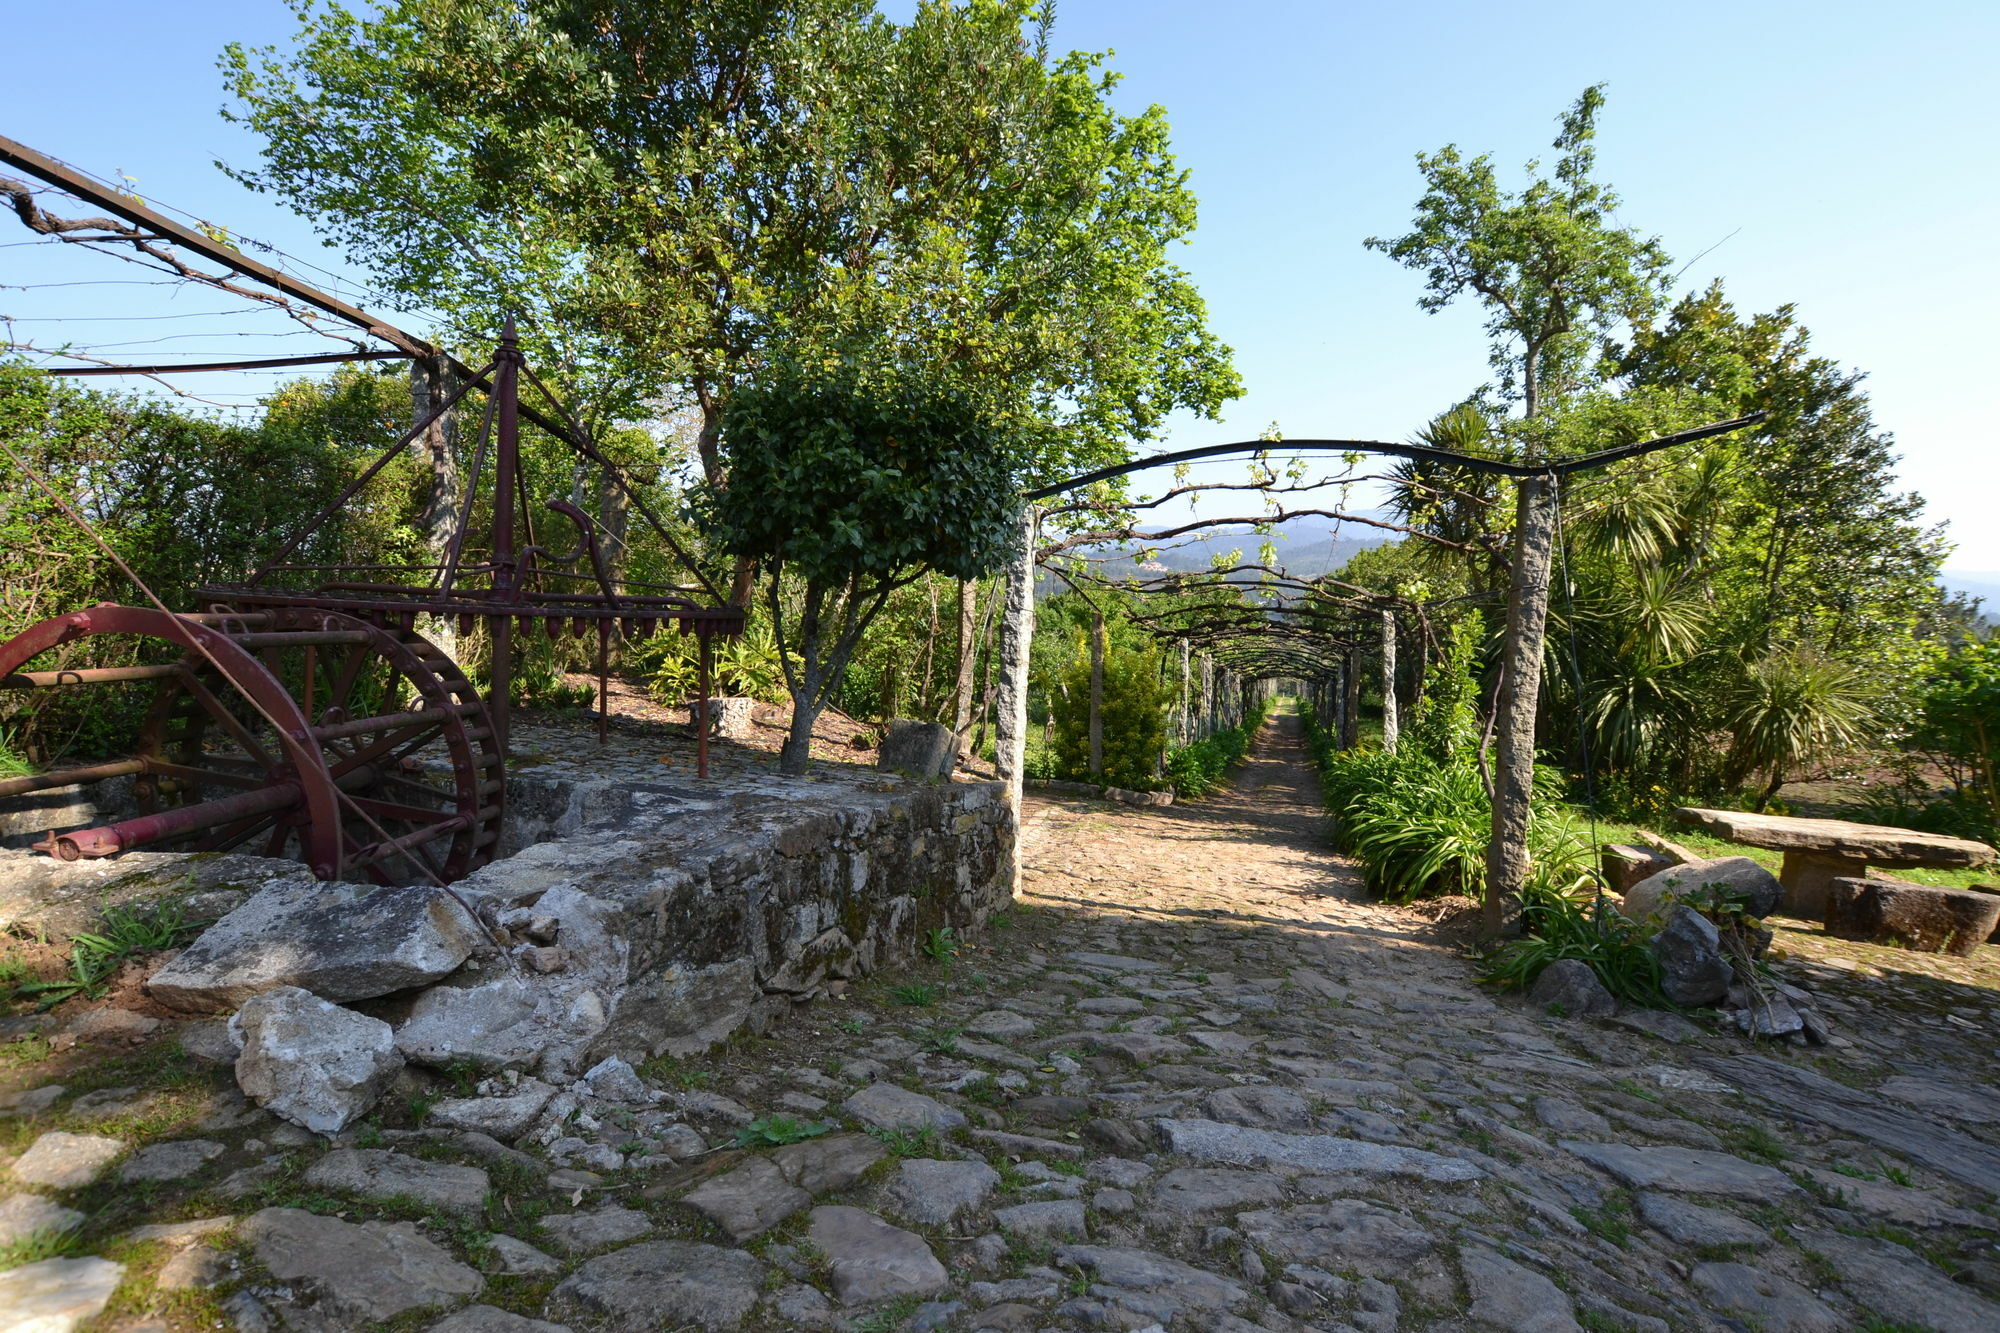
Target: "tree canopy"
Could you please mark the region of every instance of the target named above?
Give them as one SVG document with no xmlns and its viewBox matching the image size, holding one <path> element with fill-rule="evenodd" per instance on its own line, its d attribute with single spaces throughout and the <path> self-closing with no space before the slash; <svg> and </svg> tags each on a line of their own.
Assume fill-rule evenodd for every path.
<svg viewBox="0 0 2000 1333">
<path fill-rule="evenodd" d="M 866 0 L 404 0 L 367 19 L 323 0 L 295 0 L 301 31 L 288 52 L 231 49 L 223 61 L 238 116 L 264 137 L 267 163 L 238 177 L 281 196 L 406 305 L 437 310 L 455 338 L 486 336 L 503 307 L 520 310 L 532 356 L 554 363 L 594 418 L 634 417 L 662 399 L 692 403 L 702 412 L 698 453 L 709 481 L 721 480 L 721 415 L 731 391 L 781 344 L 793 353 L 876 337 L 961 375 L 1013 385 L 1057 431 L 1023 470 L 1044 478 L 1120 456 L 1179 408 L 1209 414 L 1241 390 L 1227 349 L 1210 334 L 1201 297 L 1167 251 L 1194 228 L 1195 200 L 1170 150 L 1165 112 L 1115 113 L 1102 56 L 1049 54 L 1045 13 L 1024 0 L 923 1 L 905 25 L 882 18 Z"/>
</svg>

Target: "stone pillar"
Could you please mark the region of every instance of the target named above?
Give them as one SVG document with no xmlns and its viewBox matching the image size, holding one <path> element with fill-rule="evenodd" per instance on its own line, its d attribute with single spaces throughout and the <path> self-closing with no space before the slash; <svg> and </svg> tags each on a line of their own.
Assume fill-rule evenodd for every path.
<svg viewBox="0 0 2000 1333">
<path fill-rule="evenodd" d="M 1360 687 L 1360 669 L 1359 654 L 1354 648 L 1348 648 L 1342 670 L 1343 683 L 1341 749 L 1353 749 L 1358 742 Z"/>
<path fill-rule="evenodd" d="M 1387 753 L 1395 753 L 1398 744 L 1399 728 L 1398 704 L 1396 690 L 1397 674 L 1397 630 L 1393 612 L 1385 608 L 1381 613 L 1382 638 L 1383 748 Z"/>
<path fill-rule="evenodd" d="M 1038 516 L 1031 507 L 1024 510 L 1021 521 L 1021 545 L 1003 575 L 1004 581 L 996 728 L 996 770 L 1012 815 L 1012 842 L 1004 850 L 1010 896 L 1018 895 L 1020 876 L 1018 836 L 1028 723 L 1029 664 L 1034 625 L 1034 593 Z"/>
<path fill-rule="evenodd" d="M 1198 739 L 1207 737 L 1213 730 L 1213 693 L 1215 681 L 1215 669 L 1212 657 L 1204 653 L 1201 666 L 1201 734 Z"/>
<path fill-rule="evenodd" d="M 1178 714 L 1178 743 L 1184 747 L 1192 742 L 1190 709 L 1192 701 L 1191 686 L 1190 643 L 1183 638 L 1180 643 L 1180 672 L 1181 676 L 1180 703 Z"/>
</svg>

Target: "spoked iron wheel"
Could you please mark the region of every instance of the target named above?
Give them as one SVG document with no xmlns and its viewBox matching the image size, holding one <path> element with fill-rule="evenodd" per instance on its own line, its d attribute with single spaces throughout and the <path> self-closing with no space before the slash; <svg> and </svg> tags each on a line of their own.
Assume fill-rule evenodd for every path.
<svg viewBox="0 0 2000 1333">
<path fill-rule="evenodd" d="M 301 859 L 320 877 L 399 883 L 456 880 L 491 859 L 499 841 L 504 789 L 503 763 L 490 720 L 472 684 L 441 650 L 409 629 L 385 628 L 339 612 L 296 608 L 174 616 L 147 609 L 106 605 L 41 623 L 0 647 L 0 683 L 26 689 L 150 682 L 154 698 L 129 760 L 0 784 L 0 796 L 86 778 L 132 775 L 140 813 L 134 818 L 53 836 L 43 847 L 62 859 L 109 855 L 137 846 L 214 851 L 238 850 Z M 21 672 L 36 655 L 92 634 L 154 641 L 184 649 L 178 662 L 67 672 Z"/>
</svg>

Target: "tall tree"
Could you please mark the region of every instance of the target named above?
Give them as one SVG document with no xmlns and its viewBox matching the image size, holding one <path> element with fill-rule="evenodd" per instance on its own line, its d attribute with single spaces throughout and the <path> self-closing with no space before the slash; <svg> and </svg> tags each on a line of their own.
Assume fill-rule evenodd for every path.
<svg viewBox="0 0 2000 1333">
<path fill-rule="evenodd" d="M 1435 313 L 1470 293 L 1487 309 L 1491 360 L 1503 399 L 1519 402 L 1524 416 L 1536 417 L 1545 401 L 1582 388 L 1596 342 L 1626 323 L 1642 324 L 1658 307 L 1669 261 L 1656 240 L 1615 224 L 1617 194 L 1594 178 L 1596 117 L 1604 102 L 1603 85 L 1590 86 L 1561 118 L 1553 177 L 1541 176 L 1539 162 L 1528 163 L 1529 184 L 1517 193 L 1502 189 L 1489 155 L 1464 159 L 1454 144 L 1416 159 L 1426 185 L 1409 233 L 1395 239 L 1371 238 L 1364 243 L 1427 277 L 1420 307 Z"/>
<path fill-rule="evenodd" d="M 366 20 L 323 0 L 294 0 L 302 28 L 290 52 L 230 50 L 223 61 L 240 117 L 264 137 L 267 164 L 240 177 L 283 198 L 407 303 L 439 310 L 458 337 L 483 335 L 503 305 L 522 311 L 532 356 L 555 362 L 595 419 L 642 416 L 656 400 L 688 401 L 702 413 L 696 451 L 709 484 L 725 481 L 720 431 L 729 394 L 775 347 L 845 344 L 862 332 L 971 376 L 1009 380 L 1061 426 L 1028 469 L 1044 475 L 1102 460 L 1155 433 L 1176 408 L 1211 414 L 1240 387 L 1193 286 L 1166 251 L 1194 227 L 1194 199 L 1169 150 L 1164 112 L 1114 113 L 1101 57 L 1048 55 L 1046 21 L 1028 0 L 922 0 L 908 24 L 891 23 L 860 0 L 402 0 Z"/>
</svg>

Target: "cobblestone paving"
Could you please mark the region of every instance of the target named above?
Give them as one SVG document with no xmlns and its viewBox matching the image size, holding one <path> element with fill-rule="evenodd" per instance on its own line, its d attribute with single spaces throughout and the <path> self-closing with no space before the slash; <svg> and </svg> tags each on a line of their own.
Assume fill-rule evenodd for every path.
<svg viewBox="0 0 2000 1333">
<path fill-rule="evenodd" d="M 868 981 L 708 1058 L 603 1069 L 571 1089 L 501 1079 L 403 1087 L 380 1119 L 326 1143 L 243 1105 L 226 1076 L 171 1062 L 115 1067 L 59 1094 L 17 1093 L 0 1168 L 0 1245 L 68 1233 L 68 1245 L 17 1248 L 0 1278 L 0 1309 L 105 1309 L 90 1327 L 509 1330 L 593 1329 L 1322 1330 L 1999 1330 L 2000 1107 L 1991 1088 L 1994 994 L 1960 977 L 1895 973 L 1882 1020 L 1867 1012 L 1894 960 L 1856 964 L 1800 937 L 1784 968 L 1850 1021 L 1833 1049 L 1758 1048 L 1680 1016 L 1640 1014 L 1584 1025 L 1488 994 L 1421 916 L 1365 902 L 1353 870 L 1327 851 L 1295 720 L 1280 718 L 1227 795 L 1158 811 L 1030 797 L 1022 903 L 956 951 Z M 190 1028 L 181 1045 L 213 1050 L 212 1037 Z"/>
</svg>

